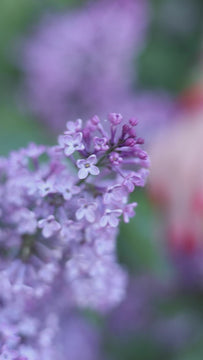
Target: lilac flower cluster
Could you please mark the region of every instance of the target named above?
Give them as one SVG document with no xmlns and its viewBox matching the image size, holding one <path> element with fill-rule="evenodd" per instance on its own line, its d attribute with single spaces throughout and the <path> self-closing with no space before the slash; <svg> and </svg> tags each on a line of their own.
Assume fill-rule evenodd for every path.
<svg viewBox="0 0 203 360">
<path fill-rule="evenodd" d="M 83 358 L 88 360 L 99 359 L 98 340 L 94 331 L 79 317 L 73 315 L 72 308 L 76 306 L 93 308 L 102 311 L 108 310 L 115 306 L 124 298 L 127 279 L 127 274 L 117 262 L 115 248 L 119 222 L 122 217 L 126 223 L 134 214 L 134 209 L 138 204 L 128 202 L 128 196 L 136 186 L 143 186 L 148 172 L 149 160 L 147 154 L 140 148 L 144 140 L 136 136 L 135 127 L 138 121 L 132 118 L 126 124 L 120 114 L 110 113 L 104 127 L 97 115 L 88 120 L 84 127 L 81 118 L 74 122 L 68 122 L 64 134 L 59 136 L 58 145 L 50 147 L 32 144 L 16 152 L 12 152 L 8 158 L 0 158 L 0 296 L 0 360 L 43 360 L 54 359 L 65 360 L 67 356 L 71 360 L 79 360 L 82 352 Z"/>
<path fill-rule="evenodd" d="M 31 106 L 37 114 L 57 131 L 63 128 L 68 118 L 77 118 L 81 113 L 86 117 L 90 117 L 94 112 L 102 116 L 119 105 L 118 99 L 123 99 L 129 91 L 134 73 L 133 62 L 143 45 L 148 19 L 148 8 L 146 0 L 100 0 L 89 4 L 83 8 L 64 14 L 47 15 L 41 22 L 34 34 L 25 43 L 25 54 L 23 64 Z"/>
<path fill-rule="evenodd" d="M 136 186 L 144 186 L 148 171 L 149 162 L 148 155 L 142 149 L 143 139 L 136 136 L 135 128 L 137 121 L 133 118 L 122 126 L 123 119 L 120 114 L 110 113 L 105 128 L 97 116 L 92 117 L 83 127 L 81 119 L 74 123 L 68 121 L 66 131 L 59 138 L 58 145 L 51 147 L 39 146 L 32 144 L 27 148 L 10 154 L 9 158 L 0 160 L 0 192 L 1 196 L 0 209 L 0 281 L 3 301 L 10 301 L 17 296 L 27 301 L 41 298 L 49 292 L 55 282 L 62 281 L 67 289 L 67 303 L 71 303 L 81 306 L 104 310 L 111 308 L 121 301 L 125 294 L 126 274 L 117 262 L 116 257 L 116 239 L 119 223 L 122 217 L 126 223 L 134 214 L 136 203 L 128 203 L 128 194 L 132 192 Z"/>
<path fill-rule="evenodd" d="M 100 343 L 99 334 L 96 327 L 94 326 L 81 315 L 73 309 L 71 311 L 65 307 L 58 304 L 53 306 L 53 297 L 57 304 L 57 296 L 52 296 L 47 298 L 37 306 L 33 306 L 24 308 L 19 301 L 15 302 L 4 308 L 0 308 L 1 313 L 0 322 L 0 360 L 56 360 L 66 360 L 67 358 L 71 360 L 80 360 L 82 352 L 84 360 L 89 360 L 100 359 Z"/>
</svg>

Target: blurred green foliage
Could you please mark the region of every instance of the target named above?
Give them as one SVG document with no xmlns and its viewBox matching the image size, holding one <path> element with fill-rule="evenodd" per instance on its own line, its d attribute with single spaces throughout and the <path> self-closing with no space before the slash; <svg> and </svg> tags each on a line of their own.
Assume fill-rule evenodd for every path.
<svg viewBox="0 0 203 360">
<path fill-rule="evenodd" d="M 131 201 L 139 203 L 136 209 L 136 217 L 127 224 L 122 223 L 120 234 L 118 240 L 118 252 L 121 262 L 128 265 L 132 272 L 137 272 L 149 271 L 163 275 L 163 260 L 164 262 L 164 268 L 167 272 L 166 260 L 163 255 L 162 243 L 159 234 L 159 239 L 156 229 L 156 223 L 158 226 L 158 216 L 147 195 L 145 190 L 141 189 L 137 189 L 131 196 Z"/>
<path fill-rule="evenodd" d="M 148 87 L 157 89 L 164 88 L 176 94 L 185 87 L 188 81 L 188 74 L 196 63 L 199 52 L 203 27 L 203 0 L 151 0 L 151 26 L 148 33 L 148 40 L 146 46 L 139 59 L 139 85 L 144 88 Z"/>
<path fill-rule="evenodd" d="M 50 143 L 53 141 L 51 135 L 44 126 L 37 121 L 32 114 L 26 113 L 21 106 L 21 100 L 19 94 L 23 80 L 20 61 L 21 57 L 21 43 L 23 39 L 31 31 L 33 26 L 38 22 L 43 13 L 48 12 L 61 11 L 65 8 L 78 5 L 82 2 L 79 0 L 25 0 L 2 0 L 0 4 L 0 154 L 7 154 L 10 150 L 25 146 L 32 141 L 39 143 Z"/>
</svg>

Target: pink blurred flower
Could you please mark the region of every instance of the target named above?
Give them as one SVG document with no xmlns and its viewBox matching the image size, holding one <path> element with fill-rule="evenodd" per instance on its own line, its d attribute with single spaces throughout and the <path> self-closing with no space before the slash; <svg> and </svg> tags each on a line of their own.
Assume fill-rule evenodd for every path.
<svg viewBox="0 0 203 360">
<path fill-rule="evenodd" d="M 202 225 L 203 213 L 203 167 L 200 156 L 203 150 L 203 111 L 198 111 L 193 113 L 184 114 L 184 117 L 161 137 L 156 140 L 152 149 L 151 154 L 152 168 L 150 182 L 150 191 L 153 198 L 164 210 L 164 219 L 171 253 L 175 263 L 183 282 L 188 284 L 195 281 L 203 289 L 203 269 L 200 265 L 203 261 L 203 229 Z"/>
</svg>

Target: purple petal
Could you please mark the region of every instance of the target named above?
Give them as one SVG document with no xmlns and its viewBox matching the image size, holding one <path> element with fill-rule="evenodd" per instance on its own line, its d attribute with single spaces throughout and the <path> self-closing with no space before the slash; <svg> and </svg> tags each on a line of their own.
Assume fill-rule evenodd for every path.
<svg viewBox="0 0 203 360">
<path fill-rule="evenodd" d="M 92 165 L 89 169 L 89 171 L 91 175 L 98 175 L 100 172 L 99 168 L 94 165 Z"/>
<path fill-rule="evenodd" d="M 77 220 L 81 220 L 84 216 L 85 212 L 83 207 L 79 208 L 76 212 L 76 216 Z"/>
<path fill-rule="evenodd" d="M 78 168 L 81 168 L 85 165 L 86 161 L 85 159 L 81 159 L 77 160 L 77 164 L 76 162 Z"/>
<path fill-rule="evenodd" d="M 100 222 L 100 226 L 102 227 L 105 227 L 107 225 L 108 221 L 108 217 L 105 215 L 101 218 Z"/>
<path fill-rule="evenodd" d="M 83 167 L 79 170 L 78 175 L 79 179 L 85 179 L 88 175 L 89 172 L 88 171 L 86 168 Z"/>
<path fill-rule="evenodd" d="M 97 159 L 96 155 L 92 154 L 94 155 L 89 156 L 88 159 L 87 158 L 89 164 L 96 164 L 97 163 Z"/>
<path fill-rule="evenodd" d="M 47 221 L 43 219 L 38 221 L 38 226 L 39 228 L 43 228 L 44 224 L 44 223 Z"/>
<path fill-rule="evenodd" d="M 73 154 L 75 150 L 73 146 L 71 144 L 70 146 L 66 146 L 64 149 L 64 154 L 67 156 L 69 156 Z"/>
<path fill-rule="evenodd" d="M 110 226 L 115 227 L 117 227 L 119 223 L 119 221 L 117 217 L 116 218 L 115 214 L 111 213 L 113 214 L 110 214 L 109 218 L 109 222 Z"/>
<path fill-rule="evenodd" d="M 95 214 L 93 210 L 92 209 L 88 209 L 86 213 L 86 217 L 89 222 L 92 223 L 95 221 Z"/>
<path fill-rule="evenodd" d="M 81 132 L 77 133 L 76 133 L 74 137 L 74 140 L 78 142 L 79 143 L 81 143 L 83 136 Z"/>
<path fill-rule="evenodd" d="M 51 237 L 52 233 L 53 233 L 51 228 L 49 226 L 45 226 L 42 231 L 43 236 L 46 238 L 47 238 Z"/>
<path fill-rule="evenodd" d="M 73 137 L 69 135 L 65 135 L 64 137 L 63 135 L 63 141 L 64 145 L 68 145 L 72 144 L 73 140 Z"/>
</svg>

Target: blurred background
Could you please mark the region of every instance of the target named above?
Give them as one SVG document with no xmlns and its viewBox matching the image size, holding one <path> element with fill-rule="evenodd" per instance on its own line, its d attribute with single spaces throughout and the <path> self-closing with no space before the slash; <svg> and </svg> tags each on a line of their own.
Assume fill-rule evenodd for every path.
<svg viewBox="0 0 203 360">
<path fill-rule="evenodd" d="M 96 323 L 100 333 L 103 350 L 107 359 L 146 360 L 172 359 L 177 360 L 201 360 L 203 356 L 203 167 L 202 159 L 203 145 L 203 0 L 96 0 L 92 1 L 78 0 L 1 0 L 0 9 L 0 156 L 7 155 L 11 150 L 26 146 L 30 142 L 53 144 L 58 134 L 65 129 L 66 122 L 80 117 L 86 120 L 95 113 L 104 118 L 110 111 L 120 112 L 127 118 L 133 115 L 139 119 L 139 134 L 146 139 L 145 146 L 151 157 L 151 174 L 147 187 L 132 194 L 132 200 L 138 202 L 136 217 L 128 224 L 122 224 L 118 244 L 118 255 L 121 263 L 128 268 L 131 277 L 126 301 L 104 319 L 97 315 L 87 314 L 89 321 Z"/>
</svg>

